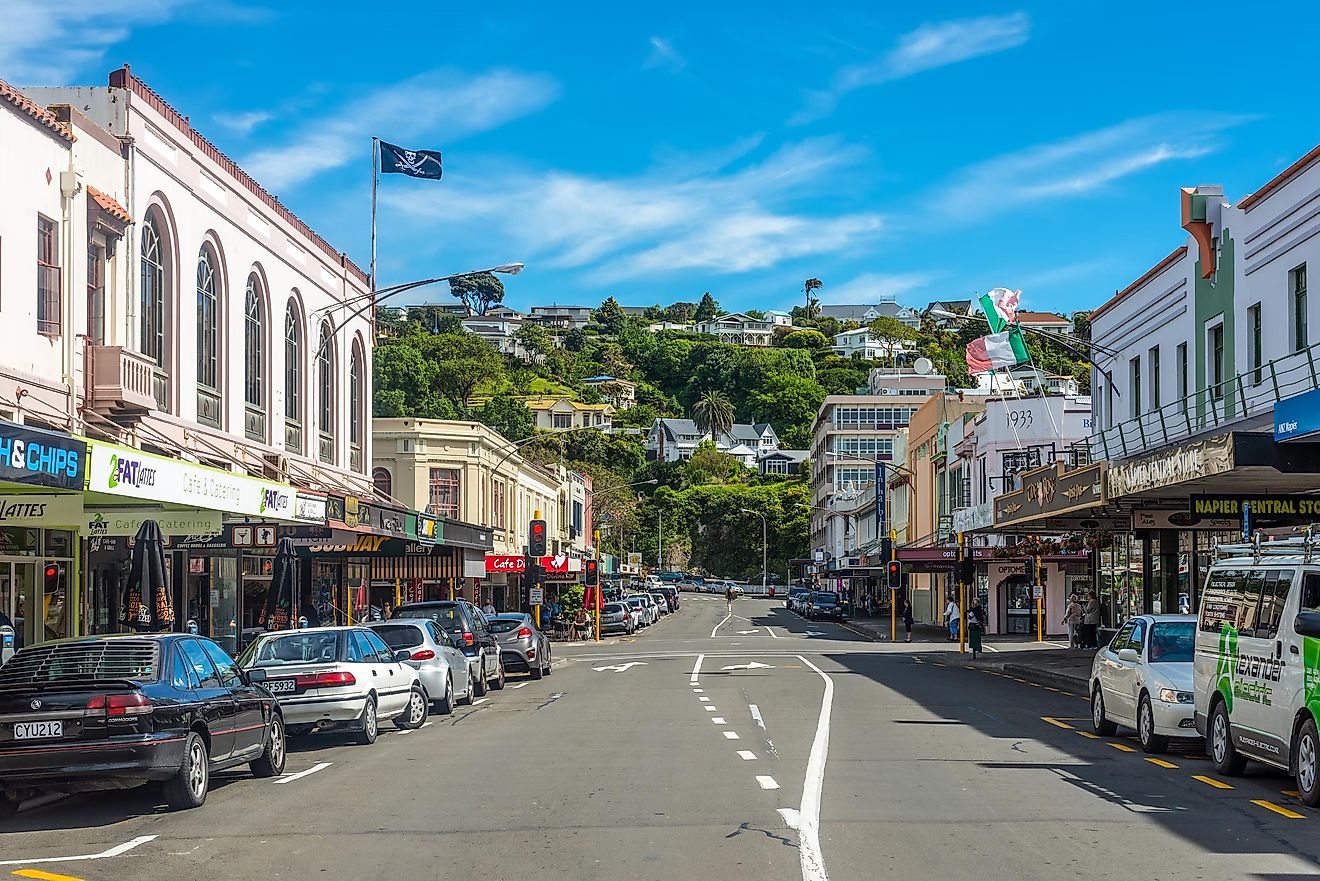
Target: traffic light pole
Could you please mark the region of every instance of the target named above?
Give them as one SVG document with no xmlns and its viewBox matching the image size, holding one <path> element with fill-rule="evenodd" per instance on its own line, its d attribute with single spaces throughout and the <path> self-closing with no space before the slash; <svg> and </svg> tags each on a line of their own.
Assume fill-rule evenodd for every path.
<svg viewBox="0 0 1320 881">
<path fill-rule="evenodd" d="M 599 577 L 599 565 L 600 555 L 599 551 L 600 539 L 600 532 L 597 528 L 593 533 L 593 556 L 597 566 L 597 575 L 594 596 L 594 619 L 595 641 L 600 642 L 600 617 L 602 605 L 602 588 Z"/>
<path fill-rule="evenodd" d="M 959 594 L 959 619 L 958 623 L 959 645 L 959 653 L 966 653 L 966 606 L 967 598 L 966 594 L 967 586 L 963 573 L 963 562 L 965 551 L 965 544 L 964 533 L 958 532 L 957 537 L 958 574 Z"/>
<path fill-rule="evenodd" d="M 533 513 L 533 519 L 529 525 L 528 540 L 528 551 L 525 577 L 528 582 L 529 600 L 533 589 L 540 588 L 542 599 L 544 599 L 544 588 L 541 576 L 540 560 L 546 553 L 546 528 L 542 518 L 542 512 L 536 508 Z M 538 630 L 541 626 L 541 602 L 532 603 L 534 619 Z"/>
</svg>

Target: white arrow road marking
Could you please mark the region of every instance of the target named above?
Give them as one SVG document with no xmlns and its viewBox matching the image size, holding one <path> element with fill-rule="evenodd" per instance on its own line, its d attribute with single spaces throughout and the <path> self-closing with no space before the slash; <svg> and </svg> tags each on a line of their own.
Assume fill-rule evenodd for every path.
<svg viewBox="0 0 1320 881">
<path fill-rule="evenodd" d="M 754 634 L 760 632 L 757 630 L 742 630 L 736 632 L 740 635 L 745 635 Z"/>
<path fill-rule="evenodd" d="M 779 785 L 772 776 L 759 775 L 755 777 L 761 788 L 767 790 L 774 790 L 779 788 Z"/>
<path fill-rule="evenodd" d="M 123 844 L 117 845 L 97 854 L 30 859 L 8 860 L 0 861 L 0 866 L 11 865 L 24 865 L 92 860 L 96 860 L 115 857 L 156 839 L 159 836 L 152 834 L 137 837 Z"/>
<path fill-rule="evenodd" d="M 731 665 L 722 667 L 722 670 L 742 670 L 765 669 L 774 669 L 773 665 L 768 665 L 753 661 L 747 664 L 739 665 Z"/>
<path fill-rule="evenodd" d="M 624 672 L 633 667 L 647 665 L 646 662 L 628 662 L 623 664 L 602 666 L 591 668 L 599 673 L 607 670 L 618 672 Z"/>
<path fill-rule="evenodd" d="M 333 764 L 329 762 L 319 762 L 309 768 L 299 772 L 283 776 L 275 780 L 274 783 L 279 784 L 286 784 L 301 779 L 326 768 Z M 406 731 L 397 733 L 408 733 Z"/>
<path fill-rule="evenodd" d="M 826 635 L 824 632 L 812 631 L 808 630 L 803 633 L 803 636 L 809 637 L 813 637 L 817 636 Z"/>
</svg>

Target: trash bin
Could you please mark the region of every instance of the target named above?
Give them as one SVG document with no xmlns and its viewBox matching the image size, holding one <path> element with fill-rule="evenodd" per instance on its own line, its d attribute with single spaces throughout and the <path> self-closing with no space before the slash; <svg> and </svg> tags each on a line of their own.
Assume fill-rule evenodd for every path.
<svg viewBox="0 0 1320 881">
<path fill-rule="evenodd" d="M 8 662 L 15 652 L 15 632 L 13 627 L 9 625 L 0 625 L 0 666 Z"/>
</svg>

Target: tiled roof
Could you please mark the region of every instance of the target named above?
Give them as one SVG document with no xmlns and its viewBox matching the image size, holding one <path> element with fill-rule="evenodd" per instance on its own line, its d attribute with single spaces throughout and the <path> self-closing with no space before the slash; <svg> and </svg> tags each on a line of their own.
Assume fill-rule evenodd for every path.
<svg viewBox="0 0 1320 881">
<path fill-rule="evenodd" d="M 124 223 L 132 223 L 132 218 L 128 211 L 116 200 L 111 196 L 89 185 L 86 189 L 89 197 L 104 211 Z"/>
<path fill-rule="evenodd" d="M 3 80 L 0 80 L 0 101 L 4 101 L 14 107 L 20 112 L 28 116 L 49 130 L 61 139 L 69 143 L 74 142 L 74 137 L 71 131 L 62 124 L 55 115 L 23 94 Z"/>
<path fill-rule="evenodd" d="M 1024 321 L 1031 323 L 1043 323 L 1070 324 L 1068 320 L 1054 313 L 1026 311 L 1019 311 L 1015 314 L 1019 322 Z"/>
</svg>

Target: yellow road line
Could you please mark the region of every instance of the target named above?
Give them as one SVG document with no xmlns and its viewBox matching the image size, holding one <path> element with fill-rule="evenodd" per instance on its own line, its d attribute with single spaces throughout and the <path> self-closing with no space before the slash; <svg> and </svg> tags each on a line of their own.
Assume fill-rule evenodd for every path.
<svg viewBox="0 0 1320 881">
<path fill-rule="evenodd" d="M 1305 815 L 1275 804 L 1265 800 L 1252 800 L 1252 803 L 1285 817 L 1291 819 L 1306 819 Z"/>
<path fill-rule="evenodd" d="M 1199 781 L 1218 789 L 1230 790 L 1234 788 L 1233 786 L 1217 779 L 1202 775 L 1193 775 L 1192 779 Z"/>
<path fill-rule="evenodd" d="M 1134 748 L 1125 744 L 1109 742 L 1108 745 L 1118 750 L 1126 752 L 1137 752 Z"/>
<path fill-rule="evenodd" d="M 1281 794 L 1288 797 L 1296 798 L 1300 798 L 1300 793 L 1295 790 L 1281 790 Z"/>
<path fill-rule="evenodd" d="M 1177 769 L 1179 766 L 1171 762 L 1159 758 L 1147 757 L 1146 761 L 1161 768 L 1170 769 Z"/>
<path fill-rule="evenodd" d="M 783 665 L 787 669 L 802 669 L 802 665 Z"/>
<path fill-rule="evenodd" d="M 50 873 L 35 869 L 21 869 L 11 873 L 12 875 L 27 878 L 40 879 L 40 881 L 83 881 L 80 879 L 66 875 Z"/>
<path fill-rule="evenodd" d="M 1043 721 L 1060 728 L 1068 730 L 1074 730 L 1073 726 L 1052 717 L 1040 717 Z"/>
<path fill-rule="evenodd" d="M 1065 693 L 1058 689 L 1053 687 L 1045 686 L 1046 690 L 1057 693 Z"/>
<path fill-rule="evenodd" d="M 1097 740 L 1101 739 L 1098 735 L 1085 731 L 1079 731 L 1075 732 L 1079 735 L 1089 739 L 1093 739 Z"/>
</svg>

